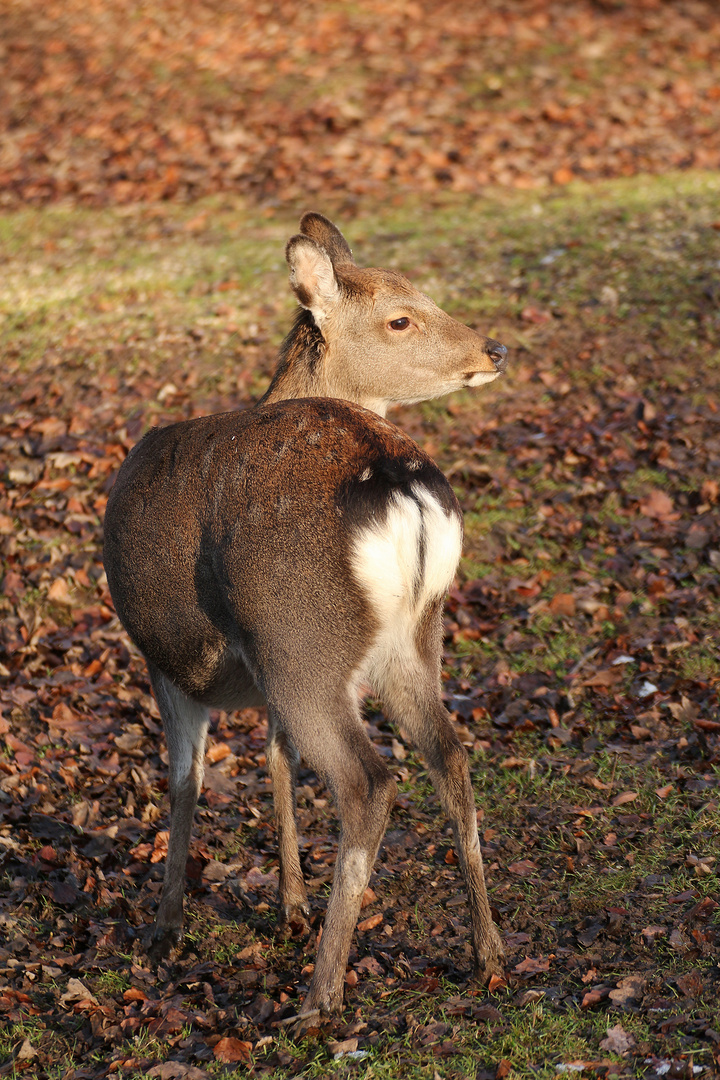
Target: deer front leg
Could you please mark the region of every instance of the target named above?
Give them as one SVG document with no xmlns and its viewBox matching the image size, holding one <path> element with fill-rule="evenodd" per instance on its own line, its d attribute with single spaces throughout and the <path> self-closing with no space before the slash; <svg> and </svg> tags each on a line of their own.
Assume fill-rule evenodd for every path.
<svg viewBox="0 0 720 1080">
<path fill-rule="evenodd" d="M 273 712 L 268 710 L 269 732 L 267 743 L 267 765 L 272 779 L 280 865 L 278 899 L 280 921 L 292 930 L 297 928 L 300 933 L 308 933 L 310 910 L 299 858 L 296 817 L 296 779 L 299 755 L 285 733 L 281 731 Z"/>
<path fill-rule="evenodd" d="M 475 804 L 470 777 L 467 753 L 458 739 L 449 716 L 442 703 L 434 668 L 428 661 L 424 667 L 404 661 L 387 667 L 378 683 L 382 697 L 394 721 L 403 726 L 426 760 L 428 771 L 452 827 L 457 851 L 467 890 L 471 923 L 472 943 L 477 976 L 485 982 L 504 971 L 504 947 L 501 936 L 492 919 L 486 888 L 478 834 Z"/>
<path fill-rule="evenodd" d="M 452 827 L 457 851 L 467 890 L 472 930 L 472 942 L 477 976 L 486 984 L 493 975 L 501 975 L 504 971 L 504 945 L 500 934 L 493 921 L 487 894 L 477 826 L 475 803 L 470 777 L 467 753 L 458 740 L 449 717 L 439 698 L 434 703 L 428 720 L 423 728 L 417 743 L 427 762 L 429 773 Z"/>
</svg>

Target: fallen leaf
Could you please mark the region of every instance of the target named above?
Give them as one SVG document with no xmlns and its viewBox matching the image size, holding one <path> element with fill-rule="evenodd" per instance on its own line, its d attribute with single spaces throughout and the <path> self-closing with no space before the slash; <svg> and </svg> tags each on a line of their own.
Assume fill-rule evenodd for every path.
<svg viewBox="0 0 720 1080">
<path fill-rule="evenodd" d="M 215 1057 L 218 1061 L 229 1064 L 240 1062 L 250 1062 L 251 1058 L 252 1043 L 247 1041 L 243 1041 L 233 1037 L 226 1036 L 221 1038 L 219 1042 L 214 1045 L 213 1052 Z"/>
<path fill-rule="evenodd" d="M 659 925 L 652 925 L 645 928 L 640 932 L 647 942 L 651 942 L 667 934 L 667 927 Z"/>
<path fill-rule="evenodd" d="M 576 601 L 574 595 L 570 593 L 556 593 L 549 602 L 549 609 L 553 614 L 570 617 L 576 614 Z"/>
<path fill-rule="evenodd" d="M 75 978 L 69 978 L 66 991 L 62 994 L 59 1000 L 62 1007 L 66 1008 L 70 1005 L 79 1002 L 85 1002 L 97 1006 L 98 1001 L 84 984 L 79 980 Z"/>
<path fill-rule="evenodd" d="M 642 997 L 646 984 L 646 980 L 640 976 L 633 975 L 623 978 L 619 983 L 617 988 L 610 991 L 609 996 L 611 1000 L 617 1004 L 626 1004 Z"/>
<path fill-rule="evenodd" d="M 550 964 L 550 958 L 526 958 L 514 967 L 513 970 L 516 974 L 527 976 L 541 973 L 549 970 Z"/>
<path fill-rule="evenodd" d="M 616 796 L 610 804 L 614 807 L 622 806 L 631 802 L 638 798 L 638 792 L 626 791 Z"/>
<path fill-rule="evenodd" d="M 529 989 L 523 992 L 516 1000 L 515 1004 L 519 1007 L 523 1007 L 529 1004 L 533 1003 L 545 997 L 545 990 Z"/>
<path fill-rule="evenodd" d="M 663 491 L 659 489 L 652 489 L 646 498 L 640 504 L 640 511 L 647 517 L 658 519 L 666 518 L 673 512 L 674 506 L 673 500 Z"/>
<path fill-rule="evenodd" d="M 210 883 L 217 882 L 222 882 L 233 872 L 230 866 L 217 860 L 211 859 L 204 866 L 202 870 L 202 879 Z"/>
<path fill-rule="evenodd" d="M 407 757 L 407 751 L 403 744 L 397 739 L 393 738 L 391 742 L 391 747 L 394 758 L 399 761 L 404 761 Z"/>
<path fill-rule="evenodd" d="M 87 721 L 63 702 L 59 702 L 55 706 L 52 713 L 52 719 L 48 722 L 54 727 L 67 732 L 81 731 L 87 728 Z"/>
<path fill-rule="evenodd" d="M 703 993 L 704 985 L 702 978 L 696 972 L 692 972 L 686 975 L 681 975 L 676 978 L 676 983 L 678 988 L 685 997 L 698 997 Z"/>
<path fill-rule="evenodd" d="M 531 860 L 525 859 L 513 863 L 508 866 L 508 871 L 513 874 L 523 877 L 527 877 L 537 870 L 537 864 Z"/>
<path fill-rule="evenodd" d="M 339 1059 L 345 1055 L 353 1053 L 358 1049 L 358 1038 L 349 1038 L 341 1041 L 328 1040 L 327 1045 L 328 1051 L 332 1054 L 335 1059 Z"/>
<path fill-rule="evenodd" d="M 214 764 L 220 762 L 233 753 L 231 749 L 226 743 L 215 743 L 210 746 L 206 753 L 206 759 L 210 764 Z"/>
<path fill-rule="evenodd" d="M 38 1056 L 38 1052 L 32 1045 L 30 1041 L 26 1038 L 23 1041 L 15 1056 L 16 1061 L 26 1062 L 31 1060 Z"/>
<path fill-rule="evenodd" d="M 488 992 L 493 993 L 497 990 L 505 988 L 507 985 L 507 979 L 501 975 L 493 974 L 490 979 L 488 985 Z"/>
<path fill-rule="evenodd" d="M 371 956 L 367 956 L 360 960 L 355 966 L 355 970 L 377 976 L 381 976 L 385 974 L 385 970 L 375 958 Z"/>
<path fill-rule="evenodd" d="M 714 732 L 720 732 L 720 721 L 714 721 L 702 718 L 699 718 L 692 721 L 695 727 L 705 731 Z"/>
<path fill-rule="evenodd" d="M 373 929 L 382 923 L 384 918 L 384 914 L 376 914 L 358 923 L 357 928 L 360 932 L 365 932 Z"/>
<path fill-rule="evenodd" d="M 61 577 L 57 577 L 50 587 L 47 594 L 47 599 L 55 603 L 67 606 L 72 606 L 75 601 L 71 594 L 67 581 Z"/>
<path fill-rule="evenodd" d="M 208 1074 L 206 1071 L 182 1062 L 172 1061 L 168 1061 L 157 1065 L 150 1068 L 146 1074 L 149 1077 L 157 1078 L 157 1080 L 208 1080 Z"/>
<path fill-rule="evenodd" d="M 633 1036 L 625 1031 L 619 1024 L 607 1029 L 607 1038 L 600 1042 L 600 1048 L 612 1053 L 623 1054 L 627 1053 L 635 1044 L 635 1040 Z"/>
<path fill-rule="evenodd" d="M 594 687 L 609 687 L 623 681 L 625 676 L 621 667 L 611 667 L 606 669 L 602 669 L 583 681 L 583 686 Z"/>
</svg>

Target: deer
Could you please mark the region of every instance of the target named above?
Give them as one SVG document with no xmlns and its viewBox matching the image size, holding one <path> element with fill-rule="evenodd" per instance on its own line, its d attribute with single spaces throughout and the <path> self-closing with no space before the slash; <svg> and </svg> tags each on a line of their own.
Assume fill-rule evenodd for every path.
<svg viewBox="0 0 720 1080">
<path fill-rule="evenodd" d="M 170 832 L 162 890 L 149 950 L 154 960 L 170 956 L 181 941 L 186 868 L 193 817 L 202 783 L 209 710 L 267 706 L 267 760 L 273 791 L 279 861 L 278 919 L 307 926 L 310 910 L 298 850 L 295 786 L 299 763 L 304 760 L 331 792 L 340 825 L 334 876 L 309 988 L 299 1016 L 340 1012 L 348 957 L 362 901 L 397 792 L 395 779 L 367 735 L 361 713 L 363 693 L 369 689 L 421 752 L 450 824 L 466 888 L 476 975 L 485 982 L 503 970 L 504 948 L 488 902 L 468 758 L 440 696 L 444 597 L 456 574 L 463 538 L 462 512 L 449 483 L 431 458 L 384 415 L 391 405 L 412 403 L 492 382 L 506 369 L 507 349 L 452 318 L 396 271 L 358 266 L 342 233 L 323 214 L 309 212 L 285 247 L 291 287 L 300 306 L 264 398 L 245 410 L 196 418 L 153 429 L 128 453 L 109 496 L 105 518 L 104 564 L 115 609 L 129 636 L 145 658 L 166 737 L 169 760 Z"/>
</svg>

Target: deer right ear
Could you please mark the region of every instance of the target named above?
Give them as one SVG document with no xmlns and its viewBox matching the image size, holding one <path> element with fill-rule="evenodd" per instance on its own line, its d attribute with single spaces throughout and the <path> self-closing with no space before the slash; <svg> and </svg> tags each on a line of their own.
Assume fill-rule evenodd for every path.
<svg viewBox="0 0 720 1080">
<path fill-rule="evenodd" d="M 341 232 L 328 218 L 318 212 L 310 211 L 303 215 L 300 222 L 300 232 L 320 245 L 328 252 L 333 264 L 354 262 L 351 249 Z"/>
<path fill-rule="evenodd" d="M 296 235 L 289 240 L 286 249 L 286 257 L 290 270 L 290 284 L 300 304 L 311 312 L 319 329 L 340 296 L 340 289 L 330 257 L 325 250 L 308 237 L 301 235 Z"/>
</svg>

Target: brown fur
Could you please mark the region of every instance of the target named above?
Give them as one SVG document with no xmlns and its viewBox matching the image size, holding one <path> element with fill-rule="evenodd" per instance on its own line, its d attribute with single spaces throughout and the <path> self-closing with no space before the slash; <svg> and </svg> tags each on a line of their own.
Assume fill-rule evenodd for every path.
<svg viewBox="0 0 720 1080">
<path fill-rule="evenodd" d="M 278 370 L 263 404 L 245 412 L 206 417 L 151 431 L 128 455 L 110 495 L 105 518 L 105 567 L 116 610 L 131 637 L 146 657 L 169 748 L 171 818 L 167 862 L 152 951 L 162 957 L 181 939 L 184 879 L 194 808 L 200 791 L 209 706 L 230 709 L 266 702 L 268 710 L 268 765 L 273 781 L 280 861 L 280 910 L 286 921 L 303 922 L 309 913 L 298 853 L 295 813 L 295 775 L 302 756 L 332 792 L 341 824 L 336 871 L 306 1010 L 340 1010 L 346 963 L 360 904 L 396 793 L 395 781 L 366 735 L 359 707 L 359 683 L 372 678 L 391 715 L 416 739 L 453 827 L 468 892 L 476 966 L 484 979 L 502 968 L 502 943 L 492 923 L 484 883 L 468 763 L 440 697 L 441 596 L 461 535 L 461 514 L 451 487 L 432 461 L 402 432 L 379 415 L 390 401 L 445 392 L 465 369 L 493 374 L 504 364 L 504 350 L 457 324 L 393 272 L 356 268 L 342 234 L 319 214 L 306 215 L 288 251 L 296 294 L 307 306 L 281 350 Z M 390 543 L 394 578 L 386 579 L 374 553 Z M 390 610 L 399 612 L 402 648 L 383 627 Z M 408 311 L 414 330 L 396 335 L 387 324 Z M 387 579 L 403 602 L 396 610 L 381 594 Z"/>
</svg>

